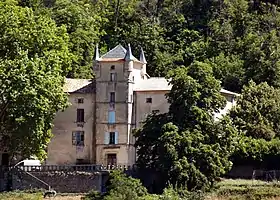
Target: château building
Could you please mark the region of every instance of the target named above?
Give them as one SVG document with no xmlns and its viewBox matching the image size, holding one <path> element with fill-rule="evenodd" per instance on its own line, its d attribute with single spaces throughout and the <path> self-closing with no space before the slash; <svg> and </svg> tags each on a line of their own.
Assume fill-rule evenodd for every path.
<svg viewBox="0 0 280 200">
<path fill-rule="evenodd" d="M 139 128 L 147 116 L 153 111 L 163 113 L 168 112 L 169 105 L 165 96 L 172 87 L 165 78 L 159 77 L 150 77 L 146 71 L 147 64 L 144 53 L 142 48 L 139 58 L 134 57 L 130 45 L 126 50 L 123 46 L 119 45 L 100 57 L 98 47 L 96 47 L 95 60 L 93 65 L 93 69 L 95 76 L 94 80 L 82 79 L 67 79 L 64 87 L 64 91 L 69 94 L 69 100 L 71 104 L 65 111 L 59 112 L 55 118 L 53 132 L 54 136 L 51 141 L 48 147 L 48 157 L 45 164 L 106 164 L 131 165 L 135 163 L 136 156 L 136 152 L 133 145 L 135 141 L 132 133 L 134 128 Z M 221 94 L 225 96 L 227 100 L 227 104 L 225 108 L 215 115 L 217 117 L 227 112 L 235 103 L 235 98 L 237 94 L 226 90 L 222 89 Z"/>
</svg>

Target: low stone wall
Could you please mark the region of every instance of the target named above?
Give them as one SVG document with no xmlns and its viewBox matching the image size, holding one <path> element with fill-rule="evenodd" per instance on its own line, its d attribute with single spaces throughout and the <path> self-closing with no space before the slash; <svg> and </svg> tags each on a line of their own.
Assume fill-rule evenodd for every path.
<svg viewBox="0 0 280 200">
<path fill-rule="evenodd" d="M 38 178 L 43 181 L 49 185 L 55 190 L 60 193 L 84 193 L 88 192 L 93 189 L 101 192 L 102 181 L 102 177 L 100 172 L 90 173 L 92 172 L 78 172 L 80 171 L 72 172 L 55 171 L 53 172 L 31 172 L 32 175 Z M 13 189 L 20 189 L 18 190 L 28 189 L 41 188 L 48 189 L 48 187 L 39 181 L 24 172 L 20 172 L 22 173 L 14 175 L 13 182 Z"/>
</svg>

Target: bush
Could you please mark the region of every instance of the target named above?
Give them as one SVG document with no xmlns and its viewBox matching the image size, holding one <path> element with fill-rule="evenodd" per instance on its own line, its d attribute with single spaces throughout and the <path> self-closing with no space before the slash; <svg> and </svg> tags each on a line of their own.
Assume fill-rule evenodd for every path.
<svg viewBox="0 0 280 200">
<path fill-rule="evenodd" d="M 101 193 L 97 191 L 93 190 L 91 190 L 84 198 L 84 200 L 102 200 L 102 198 L 103 198 Z"/>
<path fill-rule="evenodd" d="M 147 189 L 141 184 L 140 180 L 132 178 L 127 176 L 123 173 L 119 171 L 115 171 L 110 174 L 110 176 L 108 182 L 108 188 L 107 186 L 108 191 L 105 195 L 103 199 L 106 200 L 138 200 L 142 199 L 145 200 L 142 198 L 148 195 Z"/>
</svg>

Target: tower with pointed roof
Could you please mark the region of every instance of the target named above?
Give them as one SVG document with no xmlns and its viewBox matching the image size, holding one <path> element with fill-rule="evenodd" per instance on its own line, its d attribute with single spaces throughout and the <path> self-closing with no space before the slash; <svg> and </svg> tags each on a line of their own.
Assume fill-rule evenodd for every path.
<svg viewBox="0 0 280 200">
<path fill-rule="evenodd" d="M 130 44 L 125 49 L 122 45 L 118 45 L 107 53 L 99 57 L 98 45 L 96 49 L 93 68 L 95 75 L 95 89 L 96 93 L 94 103 L 95 101 L 94 115 L 95 121 L 93 127 L 93 138 L 96 138 L 94 142 L 94 149 L 96 152 L 96 163 L 112 164 L 116 163 L 130 165 L 134 164 L 135 160 L 135 151 L 133 145 L 134 143 L 132 135 L 132 131 L 135 126 L 135 119 L 133 119 L 134 104 L 133 89 L 136 81 L 138 81 L 144 77 L 143 72 L 147 73 L 143 68 L 146 64 L 146 62 L 143 51 L 141 57 L 142 61 L 133 56 Z"/>
</svg>

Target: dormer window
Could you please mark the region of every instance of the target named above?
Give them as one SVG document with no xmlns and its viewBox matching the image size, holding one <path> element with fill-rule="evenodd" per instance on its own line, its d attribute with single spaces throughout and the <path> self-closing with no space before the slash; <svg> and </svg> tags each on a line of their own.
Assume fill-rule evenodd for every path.
<svg viewBox="0 0 280 200">
<path fill-rule="evenodd" d="M 115 65 L 112 65 L 111 68 L 111 70 L 115 70 Z"/>
</svg>

